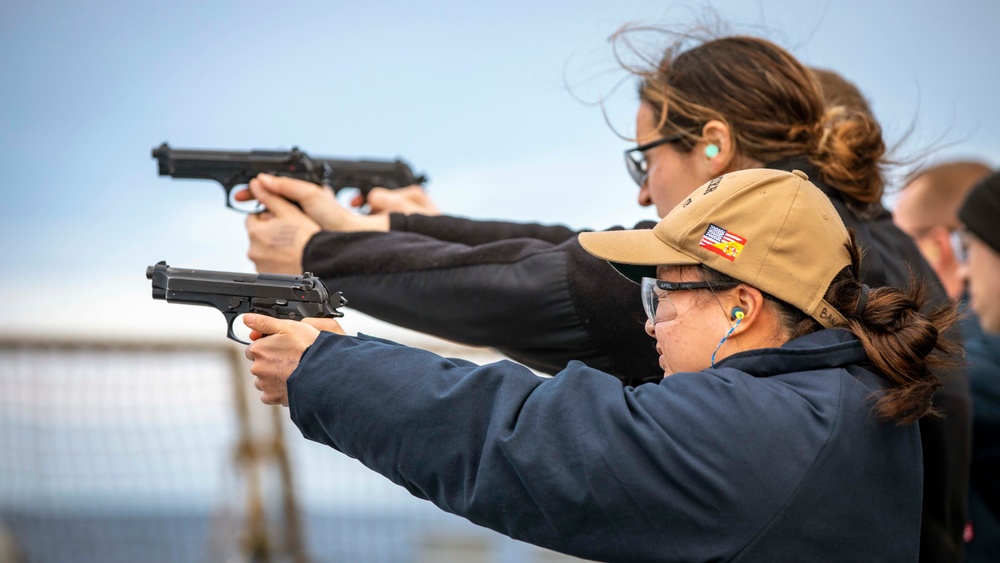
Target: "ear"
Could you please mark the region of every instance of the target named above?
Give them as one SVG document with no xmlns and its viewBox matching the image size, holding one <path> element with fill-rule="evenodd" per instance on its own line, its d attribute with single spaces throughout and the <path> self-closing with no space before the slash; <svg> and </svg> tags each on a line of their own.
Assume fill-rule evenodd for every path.
<svg viewBox="0 0 1000 563">
<path fill-rule="evenodd" d="M 954 267 L 958 265 L 959 260 L 952 245 L 951 236 L 951 231 L 943 225 L 939 225 L 932 229 L 928 236 L 933 241 L 934 251 L 936 255 L 934 260 L 928 259 L 929 262 L 936 262 L 938 267 Z"/>
<path fill-rule="evenodd" d="M 731 312 L 738 307 L 743 314 L 741 319 L 730 318 L 730 322 L 737 327 L 733 335 L 758 330 L 767 323 L 765 317 L 769 311 L 765 311 L 765 299 L 762 292 L 755 288 L 742 284 L 732 291 L 732 295 L 724 302 L 727 311 Z"/>
<path fill-rule="evenodd" d="M 940 246 L 934 238 L 927 236 L 915 241 L 921 253 L 930 265 L 937 267 L 938 263 L 941 259 L 941 250 Z"/>
<path fill-rule="evenodd" d="M 702 127 L 702 140 L 697 143 L 694 149 L 700 160 L 704 161 L 707 173 L 712 177 L 716 177 L 730 170 L 736 159 L 736 150 L 730 127 L 725 123 L 719 120 L 711 120 Z M 710 145 L 717 147 L 717 152 L 710 149 Z M 706 154 L 706 148 L 712 151 Z M 709 156 L 714 152 L 714 156 Z"/>
</svg>

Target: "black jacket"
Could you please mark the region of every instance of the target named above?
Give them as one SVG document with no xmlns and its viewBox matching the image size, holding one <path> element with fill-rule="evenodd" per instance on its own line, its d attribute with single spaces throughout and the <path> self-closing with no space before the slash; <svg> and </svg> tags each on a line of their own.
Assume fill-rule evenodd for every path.
<svg viewBox="0 0 1000 563">
<path fill-rule="evenodd" d="M 699 373 L 677 373 L 656 383 L 624 388 L 616 378 L 574 361 L 552 379 L 542 378 L 508 360 L 480 366 L 377 339 L 323 333 L 304 355 L 288 382 L 290 416 L 305 437 L 337 449 L 443 509 L 520 540 L 581 557 L 605 561 L 692 561 L 777 562 L 914 561 L 918 553 L 921 511 L 921 449 L 917 427 L 877 421 L 872 412 L 873 400 L 886 382 L 861 366 L 868 362 L 861 344 L 846 330 L 823 330 L 773 348 L 740 352 Z"/>
<path fill-rule="evenodd" d="M 646 334 L 638 286 L 619 275 L 605 262 L 586 253 L 576 240 L 577 233 L 566 227 L 393 214 L 390 233 L 319 233 L 308 242 L 303 258 L 303 268 L 320 276 L 335 290 L 344 292 L 352 307 L 385 321 L 465 344 L 489 346 L 537 370 L 554 374 L 574 359 L 618 377 L 628 385 L 662 378 L 652 340 Z M 965 522 L 970 444 L 969 382 L 963 369 L 942 374 L 944 386 L 934 399 L 943 418 L 925 418 L 920 424 L 924 453 L 925 484 L 921 555 L 923 561 L 959 561 Z M 790 158 L 769 165 L 775 169 L 802 170 L 828 195 L 847 227 L 854 229 L 863 251 L 862 280 L 870 286 L 907 287 L 911 273 L 936 282 L 936 277 L 911 240 L 893 224 L 891 214 L 879 205 L 862 216 L 850 209 L 839 192 L 824 184 L 806 159 Z M 931 284 L 935 300 L 942 302 L 947 298 L 938 283 Z M 652 228 L 654 222 L 640 223 L 634 228 Z"/>
</svg>

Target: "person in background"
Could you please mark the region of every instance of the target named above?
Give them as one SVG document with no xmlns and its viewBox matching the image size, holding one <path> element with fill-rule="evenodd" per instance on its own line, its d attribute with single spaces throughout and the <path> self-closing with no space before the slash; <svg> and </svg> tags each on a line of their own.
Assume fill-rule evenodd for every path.
<svg viewBox="0 0 1000 563">
<path fill-rule="evenodd" d="M 260 315 L 245 316 L 254 341 L 245 351 L 264 403 L 289 405 L 292 420 L 307 438 L 335 448 L 441 508 L 512 537 L 567 554 L 604 561 L 912 561 L 918 557 L 921 525 L 921 445 L 916 422 L 932 410 L 931 397 L 940 384 L 930 367 L 939 352 L 956 352 L 942 334 L 957 316 L 951 303 L 929 314 L 922 313 L 926 284 L 905 293 L 892 287 L 870 288 L 859 281 L 860 251 L 829 200 L 802 172 L 751 169 L 727 173 L 700 187 L 652 229 L 580 234 L 581 245 L 639 287 L 647 334 L 654 338 L 662 375 L 659 382 L 624 388 L 614 376 L 573 361 L 553 378 L 541 378 L 523 366 L 506 361 L 480 366 L 367 336 L 349 337 L 334 320 L 283 321 Z"/>
<path fill-rule="evenodd" d="M 969 482 L 969 519 L 964 536 L 966 543 L 966 560 L 977 561 L 976 551 L 983 552 L 982 545 L 989 545 L 992 541 L 981 539 L 1000 536 L 996 517 L 982 501 L 990 495 L 988 488 L 994 486 L 991 479 L 983 476 L 998 468 L 983 458 L 983 437 L 998 433 L 993 411 L 997 408 L 995 400 L 991 400 L 990 382 L 997 380 L 1000 363 L 996 357 L 996 337 L 984 336 L 977 316 L 969 307 L 968 285 L 966 277 L 965 249 L 960 232 L 959 207 L 975 184 L 992 173 L 988 165 L 975 160 L 955 160 L 924 167 L 911 174 L 904 184 L 893 210 L 894 221 L 905 232 L 913 238 L 921 252 L 936 273 L 945 291 L 963 313 L 960 323 L 963 346 L 965 350 L 972 405 L 972 453 Z M 974 537 L 976 527 L 981 529 L 980 540 L 974 545 L 969 543 Z"/>
<path fill-rule="evenodd" d="M 964 225 L 963 238 L 968 250 L 968 260 L 963 272 L 968 282 L 972 309 L 976 312 L 983 334 L 965 339 L 964 345 L 968 364 L 973 408 L 972 460 L 970 482 L 969 517 L 970 524 L 966 534 L 965 559 L 968 563 L 995 562 L 1000 556 L 1000 173 L 994 172 L 973 188 L 958 210 L 958 219 Z"/>
<path fill-rule="evenodd" d="M 974 185 L 992 171 L 986 164 L 976 161 L 959 160 L 947 162 L 920 169 L 909 177 L 900 193 L 893 210 L 893 218 L 898 227 L 915 240 L 920 251 L 934 270 L 949 297 L 956 301 L 962 301 L 965 293 L 965 283 L 960 272 L 963 260 L 958 231 L 959 223 L 957 212 L 961 203 Z"/>
<path fill-rule="evenodd" d="M 311 271 L 348 296 L 352 307 L 388 322 L 466 344 L 494 347 L 508 356 L 544 373 L 557 373 L 575 359 L 616 376 L 627 386 L 659 379 L 658 355 L 642 338 L 644 316 L 636 287 L 584 251 L 574 230 L 558 225 L 527 224 L 414 214 L 358 215 L 340 206 L 328 191 L 300 181 L 262 175 L 250 182 L 249 189 L 270 211 L 248 217 L 249 255 L 260 271 L 287 273 Z M 722 174 L 749 168 L 802 171 L 825 193 L 844 224 L 855 230 L 864 255 L 859 276 L 869 287 L 907 287 L 913 282 L 932 281 L 930 301 L 936 305 L 948 301 L 912 240 L 893 224 L 891 215 L 881 204 L 886 150 L 879 125 L 870 113 L 842 105 L 828 106 L 813 72 L 776 44 L 757 37 L 731 36 L 692 41 L 690 34 L 683 37 L 663 51 L 651 67 L 627 67 L 639 80 L 635 146 L 626 151 L 626 166 L 637 186 L 639 205 L 654 207 L 661 218 L 688 198 L 697 187 Z M 943 385 L 933 400 L 942 417 L 920 420 L 924 457 L 924 507 L 921 558 L 928 561 L 959 561 L 965 522 L 970 426 L 968 383 L 963 368 L 940 373 Z M 644 221 L 635 228 L 650 229 L 654 223 Z M 623 30 L 614 39 L 621 42 L 630 30 Z"/>
<path fill-rule="evenodd" d="M 831 70 L 815 67 L 810 68 L 820 86 L 825 103 L 829 106 L 841 106 L 873 116 L 870 104 L 858 87 L 840 74 Z"/>
</svg>

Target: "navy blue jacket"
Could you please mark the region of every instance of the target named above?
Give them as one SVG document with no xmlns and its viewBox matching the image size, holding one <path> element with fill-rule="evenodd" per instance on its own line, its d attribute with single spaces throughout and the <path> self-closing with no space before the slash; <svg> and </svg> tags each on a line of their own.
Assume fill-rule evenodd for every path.
<svg viewBox="0 0 1000 563">
<path fill-rule="evenodd" d="M 550 380 L 508 360 L 480 366 L 377 339 L 323 333 L 307 351 L 288 381 L 290 415 L 305 437 L 341 451 L 443 509 L 520 540 L 576 556 L 609 561 L 913 561 L 918 557 L 921 514 L 921 447 L 918 426 L 879 422 L 870 408 L 884 381 L 862 367 L 867 359 L 858 341 L 845 330 L 824 330 L 774 348 L 738 353 L 702 373 L 678 373 L 655 383 L 623 387 L 617 378 L 574 361 Z"/>
<path fill-rule="evenodd" d="M 392 214 L 390 232 L 317 233 L 306 246 L 302 265 L 348 297 L 350 306 L 385 321 L 469 345 L 489 346 L 541 372 L 556 373 L 574 359 L 611 374 L 632 385 L 660 378 L 656 351 L 648 344 L 638 286 L 613 271 L 606 262 L 589 255 L 576 241 L 576 232 L 565 227 Z M 942 417 L 925 417 L 920 423 L 924 450 L 925 491 L 921 560 L 932 563 L 961 561 L 962 533 L 966 522 L 971 440 L 969 381 L 963 369 L 938 373 L 944 383 L 933 400 Z M 889 212 L 877 204 L 862 215 L 850 207 L 842 194 L 819 180 L 819 175 L 804 158 L 794 157 L 768 165 L 779 170 L 801 169 L 827 195 L 848 228 L 855 229 L 864 253 L 861 279 L 870 286 L 907 287 L 913 273 L 928 280 L 937 280 L 912 240 L 896 227 Z M 939 284 L 931 284 L 931 297 L 939 303 L 947 299 Z M 639 223 L 635 228 L 651 228 L 655 222 Z"/>
</svg>

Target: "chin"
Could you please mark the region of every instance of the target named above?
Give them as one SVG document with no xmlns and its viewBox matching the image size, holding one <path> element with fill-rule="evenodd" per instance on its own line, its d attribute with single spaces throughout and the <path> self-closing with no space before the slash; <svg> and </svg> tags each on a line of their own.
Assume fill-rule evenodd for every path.
<svg viewBox="0 0 1000 563">
<path fill-rule="evenodd" d="M 991 319 L 984 316 L 980 316 L 980 325 L 984 333 L 995 334 L 1000 333 L 1000 318 Z"/>
<path fill-rule="evenodd" d="M 978 317 L 980 328 L 986 333 L 1000 333 L 1000 315 L 995 311 L 989 311 L 981 306 L 977 307 L 978 301 L 973 296 L 972 307 L 973 311 Z"/>
</svg>

